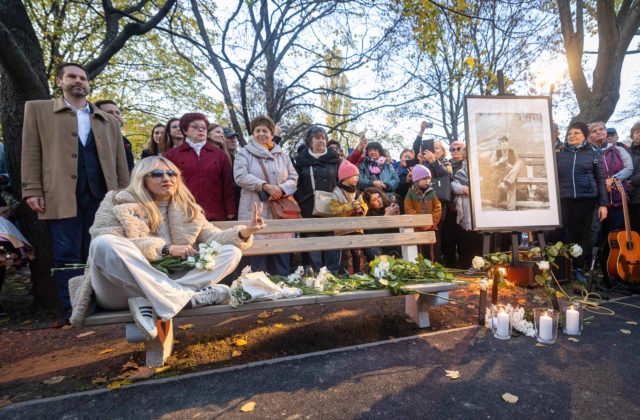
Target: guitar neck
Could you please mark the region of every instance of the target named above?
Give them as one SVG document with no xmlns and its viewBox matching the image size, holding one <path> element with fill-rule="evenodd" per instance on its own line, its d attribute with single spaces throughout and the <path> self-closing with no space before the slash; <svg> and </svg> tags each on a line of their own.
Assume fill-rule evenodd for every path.
<svg viewBox="0 0 640 420">
<path fill-rule="evenodd" d="M 614 182 L 617 188 L 621 195 L 622 200 L 624 220 L 626 236 L 628 244 L 631 240 L 631 228 L 628 209 L 627 199 L 625 190 L 621 181 L 615 178 Z"/>
</svg>

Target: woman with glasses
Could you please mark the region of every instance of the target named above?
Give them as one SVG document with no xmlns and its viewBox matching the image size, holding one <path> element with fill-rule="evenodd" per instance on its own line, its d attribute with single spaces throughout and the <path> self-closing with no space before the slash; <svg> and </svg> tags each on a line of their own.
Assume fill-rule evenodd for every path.
<svg viewBox="0 0 640 420">
<path fill-rule="evenodd" d="M 260 206 L 254 206 L 249 226 L 239 226 L 222 231 L 208 222 L 202 214 L 202 210 L 181 180 L 180 171 L 170 160 L 158 155 L 140 160 L 132 172 L 131 183 L 126 189 L 108 192 L 99 208 L 90 231 L 92 238 L 89 254 L 89 267 L 83 276 L 73 278 L 69 283 L 73 310 L 71 322 L 80 325 L 91 308 L 91 297 L 94 292 L 97 305 L 106 310 L 121 310 L 128 307 L 145 340 L 157 336 L 156 316 L 168 321 L 186 307 L 193 307 L 226 302 L 230 296 L 228 286 L 216 284 L 234 270 L 241 258 L 241 250 L 251 246 L 254 233 L 264 227 Z M 193 269 L 185 272 L 168 275 L 152 267 L 151 262 L 170 256 L 186 259 L 194 255 L 200 244 L 210 244 L 215 241 L 222 246 L 215 257 L 212 269 Z"/>
<path fill-rule="evenodd" d="M 241 189 L 238 219 L 242 220 L 250 218 L 250 210 L 255 203 L 264 202 L 262 215 L 264 219 L 273 219 L 270 202 L 295 193 L 297 185 L 298 175 L 289 156 L 274 140 L 276 125 L 269 117 L 262 115 L 253 119 L 250 124 L 252 139 L 236 154 L 233 171 L 236 183 Z M 264 271 L 274 274 L 285 276 L 290 275 L 290 254 L 275 254 L 267 256 L 250 256 L 250 264 L 253 271 Z M 290 238 L 292 234 L 273 234 L 261 236 L 257 239 Z"/>
<path fill-rule="evenodd" d="M 164 151 L 164 125 L 160 124 L 157 124 L 153 127 L 150 138 L 147 143 L 145 149 L 144 148 L 141 155 L 141 159 L 151 156 L 162 155 Z"/>
<path fill-rule="evenodd" d="M 327 134 L 324 128 L 313 124 L 307 131 L 305 135 L 305 143 L 307 147 L 297 155 L 294 166 L 299 176 L 295 197 L 299 204 L 302 217 L 307 218 L 314 217 L 315 191 L 321 191 L 332 193 L 338 183 L 338 170 L 341 160 L 337 150 L 327 146 Z M 313 269 L 317 272 L 325 265 L 334 275 L 339 271 L 341 250 L 309 252 L 308 256 Z M 333 232 L 323 233 L 306 234 L 305 237 L 320 236 L 333 236 Z"/>
<path fill-rule="evenodd" d="M 199 205 L 203 208 L 207 221 L 219 221 L 232 220 L 236 217 L 237 213 L 231 161 L 224 151 L 207 141 L 207 132 L 209 123 L 205 115 L 200 113 L 186 113 L 179 121 L 179 126 L 185 137 L 185 141 L 179 146 L 167 152 L 165 156 L 173 162 L 182 172 L 183 180 Z"/>
<path fill-rule="evenodd" d="M 587 230 L 590 226 L 596 208 L 597 215 L 601 221 L 607 218 L 609 203 L 601 154 L 593 150 L 588 140 L 589 134 L 589 127 L 584 122 L 574 122 L 569 127 L 566 143 L 562 150 L 556 154 L 556 162 L 560 200 L 562 227 L 551 232 L 550 239 L 553 242 L 560 240 L 573 243 L 577 243 L 583 246 Z M 586 278 L 582 271 L 585 256 L 581 256 L 573 260 L 574 272 L 574 278 L 584 281 Z"/>
<path fill-rule="evenodd" d="M 179 121 L 181 120 L 177 118 L 171 118 L 167 123 L 165 127 L 164 134 L 164 138 L 165 152 L 169 150 L 182 144 L 184 140 L 184 135 L 181 131 Z"/>
<path fill-rule="evenodd" d="M 441 247 L 443 256 L 443 264 L 448 267 L 453 267 L 459 265 L 458 255 L 463 254 L 465 236 L 464 231 L 461 226 L 457 221 L 458 213 L 456 210 L 455 202 L 456 194 L 452 191 L 454 195 L 450 201 L 444 205 L 443 214 L 444 215 L 440 235 L 442 239 Z M 464 142 L 457 140 L 450 144 L 449 150 L 451 155 L 449 162 L 448 169 L 453 177 L 463 166 L 466 157 Z M 461 197 L 457 200 L 460 200 L 467 197 Z"/>
</svg>

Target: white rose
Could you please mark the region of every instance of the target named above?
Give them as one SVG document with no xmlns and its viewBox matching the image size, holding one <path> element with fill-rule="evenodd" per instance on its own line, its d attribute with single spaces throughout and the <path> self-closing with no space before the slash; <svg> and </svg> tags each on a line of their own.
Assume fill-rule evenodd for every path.
<svg viewBox="0 0 640 420">
<path fill-rule="evenodd" d="M 212 241 L 209 246 L 210 253 L 211 252 L 217 254 L 221 251 L 221 247 L 223 247 L 218 243 L 214 241 Z"/>
<path fill-rule="evenodd" d="M 485 264 L 485 260 L 481 257 L 479 256 L 475 256 L 472 261 L 472 265 L 476 270 L 480 270 L 484 269 Z"/>
<path fill-rule="evenodd" d="M 539 261 L 538 263 L 537 261 L 538 268 L 541 270 L 549 270 L 550 267 L 550 263 L 547 261 Z"/>
<path fill-rule="evenodd" d="M 213 271 L 213 270 L 215 267 L 215 263 L 212 261 L 205 264 L 204 268 L 209 271 Z"/>
<path fill-rule="evenodd" d="M 210 254 L 207 254 L 203 256 L 202 259 L 203 260 L 208 263 L 214 261 L 214 256 Z"/>
<path fill-rule="evenodd" d="M 198 262 L 195 264 L 195 268 L 198 269 L 203 269 L 204 265 L 202 264 L 204 263 Z"/>
<path fill-rule="evenodd" d="M 202 251 L 202 250 L 207 248 L 207 244 L 205 243 L 200 243 L 199 246 L 199 250 Z"/>
<path fill-rule="evenodd" d="M 196 261 L 194 256 L 189 256 L 187 260 L 189 264 L 195 264 Z"/>
<path fill-rule="evenodd" d="M 486 278 L 484 278 L 479 282 L 480 290 L 485 291 L 486 291 L 488 286 L 488 282 Z"/>
<path fill-rule="evenodd" d="M 576 244 L 572 245 L 569 251 L 570 255 L 574 258 L 576 258 L 582 255 L 583 250 L 582 249 L 579 244 Z"/>
</svg>

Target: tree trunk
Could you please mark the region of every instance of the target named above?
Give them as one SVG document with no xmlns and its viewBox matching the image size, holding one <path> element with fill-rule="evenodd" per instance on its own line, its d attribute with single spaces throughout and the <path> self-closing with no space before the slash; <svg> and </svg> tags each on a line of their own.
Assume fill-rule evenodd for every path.
<svg viewBox="0 0 640 420">
<path fill-rule="evenodd" d="M 571 10 L 571 2 L 567 0 L 557 0 L 563 39 L 565 48 L 570 76 L 580 111 L 573 121 L 593 122 L 598 121 L 606 122 L 614 112 L 620 96 L 621 71 L 627 50 L 640 25 L 640 2 L 636 0 L 623 0 L 616 17 L 614 2 L 607 0 L 598 0 L 596 17 L 598 30 L 598 55 L 596 65 L 593 74 L 593 83 L 589 88 L 582 64 L 584 36 L 583 10 L 584 2 L 580 0 L 576 2 L 575 27 Z"/>
<path fill-rule="evenodd" d="M 25 101 L 51 98 L 46 78 L 42 53 L 38 40 L 22 3 L 14 0 L 1 0 L 0 5 L 0 31 L 3 41 L 0 47 L 0 122 L 3 128 L 6 157 L 11 180 L 12 192 L 17 197 L 21 197 L 21 140 Z M 30 263 L 35 303 L 46 308 L 58 308 L 60 304 L 58 299 L 56 282 L 50 272 L 53 262 L 50 239 L 45 223 L 37 221 L 36 214 L 25 203 L 19 208 L 18 217 L 21 231 L 34 247 L 36 258 Z"/>
</svg>

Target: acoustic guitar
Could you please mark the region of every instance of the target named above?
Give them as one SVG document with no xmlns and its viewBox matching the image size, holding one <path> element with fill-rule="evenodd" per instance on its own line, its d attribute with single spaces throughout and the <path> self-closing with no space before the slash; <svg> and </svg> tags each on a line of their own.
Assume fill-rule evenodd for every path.
<svg viewBox="0 0 640 420">
<path fill-rule="evenodd" d="M 610 253 L 607 262 L 607 270 L 610 277 L 629 283 L 640 283 L 640 235 L 636 232 L 631 230 L 627 202 L 626 194 L 622 184 L 619 180 L 614 179 L 615 185 L 622 197 L 625 230 L 609 232 L 608 241 L 610 248 Z"/>
</svg>

